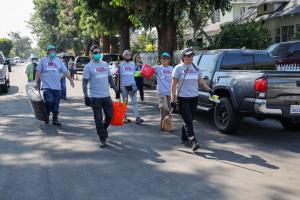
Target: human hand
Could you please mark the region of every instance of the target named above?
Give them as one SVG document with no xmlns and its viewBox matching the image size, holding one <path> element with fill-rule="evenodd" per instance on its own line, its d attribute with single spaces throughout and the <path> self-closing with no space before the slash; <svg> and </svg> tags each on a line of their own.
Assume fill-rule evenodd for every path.
<svg viewBox="0 0 300 200">
<path fill-rule="evenodd" d="M 84 101 L 85 99 L 85 105 L 89 107 L 91 107 L 91 101 L 89 97 L 85 97 Z"/>
</svg>

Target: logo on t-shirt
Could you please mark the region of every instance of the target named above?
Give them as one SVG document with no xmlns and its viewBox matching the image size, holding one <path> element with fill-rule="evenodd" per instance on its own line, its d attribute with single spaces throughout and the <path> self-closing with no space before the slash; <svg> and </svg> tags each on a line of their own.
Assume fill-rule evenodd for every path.
<svg viewBox="0 0 300 200">
<path fill-rule="evenodd" d="M 107 72 L 108 70 L 104 67 L 96 67 L 95 70 L 96 74 L 95 77 L 97 78 L 101 78 L 108 77 L 108 73 Z"/>
<path fill-rule="evenodd" d="M 56 63 L 52 62 L 48 62 L 47 65 L 47 70 L 50 71 L 58 71 L 58 65 L 57 67 Z"/>
<path fill-rule="evenodd" d="M 124 75 L 132 75 L 134 72 L 134 67 L 129 66 L 125 66 L 127 67 L 124 67 Z"/>
<path fill-rule="evenodd" d="M 198 71 L 191 69 L 189 69 L 186 74 L 186 75 L 185 79 L 190 80 L 198 79 Z M 184 73 L 182 77 L 183 79 L 184 75 Z M 186 71 L 182 72 L 185 73 L 185 72 Z"/>
<path fill-rule="evenodd" d="M 172 75 L 172 70 L 168 69 L 163 69 L 162 72 L 162 78 L 165 79 L 171 79 Z"/>
</svg>

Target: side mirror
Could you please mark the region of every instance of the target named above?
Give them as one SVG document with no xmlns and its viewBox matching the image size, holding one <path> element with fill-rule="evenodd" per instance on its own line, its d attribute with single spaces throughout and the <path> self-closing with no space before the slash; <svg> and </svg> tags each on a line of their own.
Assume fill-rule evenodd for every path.
<svg viewBox="0 0 300 200">
<path fill-rule="evenodd" d="M 10 63 L 9 59 L 6 59 L 4 63 L 6 65 L 10 65 Z"/>
</svg>

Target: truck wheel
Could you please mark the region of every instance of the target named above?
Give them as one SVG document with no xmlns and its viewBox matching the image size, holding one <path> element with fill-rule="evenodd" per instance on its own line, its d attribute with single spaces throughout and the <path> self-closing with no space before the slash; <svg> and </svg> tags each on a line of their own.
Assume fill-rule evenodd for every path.
<svg viewBox="0 0 300 200">
<path fill-rule="evenodd" d="M 294 121 L 290 118 L 284 118 L 280 120 L 281 123 L 285 130 L 291 131 L 295 131 L 300 130 L 300 122 L 299 122 L 300 120 L 296 121 Z"/>
<path fill-rule="evenodd" d="M 2 92 L 4 93 L 8 93 L 8 86 L 7 81 L 2 87 Z"/>
<path fill-rule="evenodd" d="M 220 132 L 228 134 L 233 134 L 236 130 L 238 126 L 239 122 L 239 120 L 238 115 L 234 112 L 230 99 L 227 97 L 225 97 L 220 99 L 220 103 L 216 105 L 215 109 L 214 110 L 214 121 L 215 125 Z"/>
</svg>

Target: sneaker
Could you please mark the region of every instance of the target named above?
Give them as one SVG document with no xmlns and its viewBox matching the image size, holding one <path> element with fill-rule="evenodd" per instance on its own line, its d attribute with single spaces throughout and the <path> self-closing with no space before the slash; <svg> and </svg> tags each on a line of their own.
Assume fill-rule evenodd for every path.
<svg viewBox="0 0 300 200">
<path fill-rule="evenodd" d="M 104 148 L 108 146 L 107 145 L 106 140 L 100 140 L 100 148 Z"/>
<path fill-rule="evenodd" d="M 192 146 L 192 150 L 195 151 L 197 151 L 200 147 L 196 139 L 193 141 L 191 141 Z"/>
<path fill-rule="evenodd" d="M 124 120 L 125 125 L 126 124 L 128 124 L 132 122 L 130 119 L 126 118 Z"/>
<path fill-rule="evenodd" d="M 137 119 L 136 117 L 136 122 L 134 123 L 139 124 L 140 124 L 144 122 L 145 121 L 141 118 L 139 117 Z"/>
</svg>

